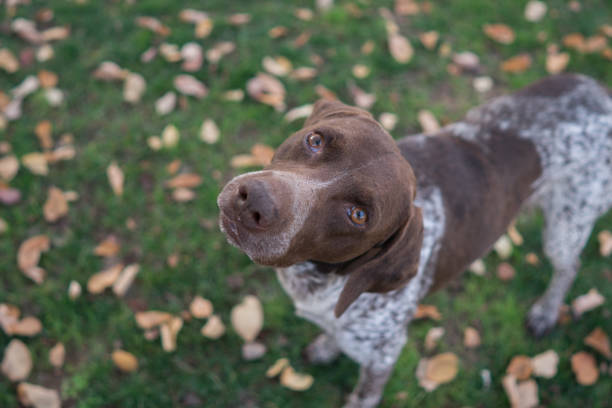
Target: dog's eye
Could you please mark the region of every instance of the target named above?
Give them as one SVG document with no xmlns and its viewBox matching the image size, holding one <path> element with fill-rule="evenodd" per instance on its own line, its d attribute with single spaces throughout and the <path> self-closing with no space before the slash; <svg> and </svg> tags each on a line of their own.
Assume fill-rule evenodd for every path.
<svg viewBox="0 0 612 408">
<path fill-rule="evenodd" d="M 362 225 L 366 223 L 367 219 L 367 214 L 365 210 L 363 208 L 359 207 L 351 207 L 348 212 L 351 220 L 351 221 L 355 223 L 355 224 Z"/>
<path fill-rule="evenodd" d="M 311 150 L 316 152 L 317 151 L 321 150 L 324 144 L 324 140 L 323 136 L 318 133 L 314 132 L 312 132 L 308 134 L 306 138 L 306 142 Z"/>
</svg>

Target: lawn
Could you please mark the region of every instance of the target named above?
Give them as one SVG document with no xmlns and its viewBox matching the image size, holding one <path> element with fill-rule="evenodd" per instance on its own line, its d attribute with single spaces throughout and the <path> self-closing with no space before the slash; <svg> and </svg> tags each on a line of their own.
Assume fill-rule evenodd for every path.
<svg viewBox="0 0 612 408">
<path fill-rule="evenodd" d="M 294 1 L 34 0 L 11 11 L 0 5 L 0 46 L 21 57 L 21 67 L 12 73 L 0 69 L 0 88 L 6 95 L 26 78 L 44 69 L 57 74 L 64 99 L 58 106 L 49 106 L 42 89 L 25 98 L 21 117 L 9 122 L 0 133 L 2 145 L 18 158 L 43 150 L 34 131 L 39 121 L 50 120 L 55 142 L 71 133 L 76 157 L 50 165 L 47 176 L 36 175 L 23 165 L 11 182 L 1 184 L 21 191 L 20 203 L 0 206 L 0 218 L 7 224 L 0 236 L 0 302 L 18 306 L 23 314 L 38 317 L 44 328 L 39 335 L 21 338 L 31 351 L 34 367 L 26 381 L 59 390 L 66 407 L 339 407 L 357 380 L 358 366 L 344 356 L 330 367 L 311 366 L 301 357 L 302 350 L 318 332 L 316 327 L 294 315 L 291 303 L 280 287 L 272 269 L 252 264 L 244 254 L 229 246 L 216 226 L 216 197 L 227 180 L 248 169 L 231 167 L 230 160 L 258 143 L 276 147 L 304 121 L 287 122 L 283 113 L 246 95 L 242 101 L 227 100 L 225 91 L 246 88 L 247 81 L 261 71 L 264 56 L 285 56 L 295 66 L 317 67 L 317 76 L 305 82 L 282 76 L 288 110 L 317 100 L 316 85 L 322 84 L 347 103 L 354 103 L 349 87 L 352 83 L 377 97 L 371 113 L 393 112 L 399 119 L 391 135 L 398 138 L 422 130 L 416 115 L 422 109 L 430 110 L 442 125 L 461 118 L 469 108 L 545 76 L 547 47 L 554 43 L 571 57 L 565 71 L 585 73 L 612 87 L 612 61 L 600 52 L 581 52 L 563 45 L 566 34 L 597 35 L 602 24 L 612 22 L 612 5 L 605 0 L 547 1 L 548 13 L 538 22 L 525 21 L 525 1 L 435 0 L 420 3 L 420 13 L 395 17 L 401 33 L 410 40 L 415 52 L 409 63 L 397 63 L 390 55 L 380 6 L 393 10 L 393 1 L 339 0 L 326 12 L 316 10 L 314 1 Z M 597 326 L 612 336 L 612 259 L 600 256 L 596 233 L 612 229 L 612 213 L 600 219 L 582 257 L 582 271 L 567 298 L 567 302 L 595 287 L 608 301 L 602 306 L 556 328 L 549 336 L 535 341 L 523 327 L 528 308 L 545 287 L 553 271 L 541 251 L 541 218 L 538 213 L 521 215 L 516 225 L 526 242 L 514 249 L 508 261 L 518 272 L 510 282 L 497 279 L 495 269 L 501 261 L 495 253 L 486 257 L 486 275 L 468 274 L 426 300 L 440 309 L 441 321 L 421 320 L 410 327 L 410 338 L 384 394 L 383 407 L 496 407 L 509 405 L 500 381 L 511 358 L 520 354 L 531 356 L 552 348 L 560 355 L 558 374 L 551 379 L 537 378 L 541 406 L 610 406 L 612 376 L 602 374 L 595 386 L 578 385 L 570 365 L 571 354 L 584 350 L 606 361 L 582 341 Z M 234 43 L 236 48 L 215 64 L 206 60 L 198 71 L 190 73 L 209 87 L 207 97 L 180 96 L 175 110 L 163 116 L 155 112 L 155 101 L 173 88 L 173 78 L 183 72 L 180 62 L 169 62 L 159 55 L 146 64 L 140 54 L 164 42 L 180 45 L 194 40 L 207 51 L 222 40 Z M 164 352 L 158 340 L 147 340 L 133 318 L 136 311 L 163 310 L 180 316 L 197 294 L 210 300 L 229 330 L 218 341 L 200 335 L 204 320 L 185 320 L 175 352 Z M 255 294 L 263 304 L 265 323 L 258 340 L 268 348 L 262 359 L 246 362 L 241 357 L 242 339 L 230 328 L 230 310 L 248 294 Z M 42 63 L 33 57 L 38 48 L 10 32 L 11 19 L 44 20 L 43 8 L 54 12 L 51 21 L 37 23 L 39 28 L 69 25 L 70 36 L 52 43 L 54 57 Z M 455 352 L 460 358 L 459 376 L 430 393 L 420 388 L 414 374 L 420 357 L 445 351 Z M 126 295 L 120 299 L 110 291 L 94 295 L 85 290 L 89 277 L 116 262 L 140 264 L 140 271 Z M 39 261 L 48 276 L 38 285 L 19 271 L 16 255 L 21 242 L 40 233 L 51 239 L 51 249 Z M 91 73 L 104 61 L 110 61 L 145 78 L 147 87 L 139 103 L 124 102 L 121 83 L 96 80 Z M 314 376 L 314 385 L 305 392 L 290 391 L 264 373 L 280 357 L 288 357 L 296 370 Z M 192 201 L 178 203 L 164 183 L 173 176 L 167 165 L 179 160 L 179 172 L 195 173 L 203 177 Z M 42 211 L 50 186 L 79 194 L 63 218 L 47 222 Z M 209 36 L 195 39 L 194 25 L 180 20 L 179 13 L 187 7 L 206 11 L 215 24 Z M 147 141 L 171 123 L 181 132 L 176 146 L 154 151 Z M 484 23 L 505 23 L 517 33 L 512 44 L 498 44 L 483 33 Z M 119 347 L 138 357 L 139 370 L 122 374 L 109 357 Z M 471 51 L 480 58 L 477 70 L 458 72 L 451 63 L 453 52 Z M 18 406 L 15 384 L 0 375 L 0 407 Z M 198 136 L 203 119 L 213 119 L 221 131 L 218 143 L 206 144 Z M 501 62 L 520 54 L 529 54 L 532 64 L 520 73 L 503 72 Z M 125 175 L 123 195 L 114 194 L 107 177 L 107 167 L 114 161 Z M 109 235 L 116 237 L 120 252 L 109 259 L 95 255 L 94 248 Z M 166 37 L 136 24 L 138 16 L 153 16 L 172 30 Z M 59 341 L 66 346 L 66 361 L 62 368 L 53 368 L 48 361 L 49 349 Z M 433 352 L 426 352 L 423 345 L 428 329 L 442 325 L 446 332 Z M 469 326 L 477 328 L 483 341 L 477 349 L 465 349 L 462 331 Z M 433 51 L 419 42 L 419 34 L 435 29 L 441 38 Z M 491 91 L 476 92 L 473 79 L 484 75 L 494 80 Z M 83 294 L 73 301 L 66 290 L 73 279 L 83 285 Z M 248 12 L 251 20 L 241 26 L 229 23 L 229 15 Z M 361 63 L 371 70 L 366 78 L 354 78 L 352 67 Z M 268 31 L 275 26 L 287 27 L 286 35 L 272 39 Z M 308 20 L 297 18 L 297 8 L 309 8 L 315 14 Z M 305 45 L 295 45 L 295 39 L 306 31 L 311 34 Z M 0 351 L 13 339 L 0 330 Z M 493 381 L 485 388 L 480 373 L 486 368 Z M 532 251 L 541 261 L 536 267 L 524 259 Z M 375 48 L 365 55 L 361 47 L 370 40 Z M 450 55 L 440 55 L 440 48 L 450 49 Z"/>
</svg>

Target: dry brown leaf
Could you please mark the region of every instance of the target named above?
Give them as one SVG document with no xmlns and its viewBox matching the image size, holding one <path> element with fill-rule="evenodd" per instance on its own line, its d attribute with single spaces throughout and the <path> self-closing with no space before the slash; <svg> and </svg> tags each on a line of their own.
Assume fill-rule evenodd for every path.
<svg viewBox="0 0 612 408">
<path fill-rule="evenodd" d="M 280 376 L 280 381 L 281 385 L 294 391 L 304 391 L 310 388 L 314 382 L 314 378 L 310 375 L 297 373 L 291 366 L 286 366 L 283 370 Z"/>
<path fill-rule="evenodd" d="M 38 266 L 35 266 L 23 271 L 24 275 L 29 278 L 33 281 L 38 284 L 42 284 L 44 282 L 46 275 L 46 271 Z"/>
<path fill-rule="evenodd" d="M 362 45 L 360 50 L 363 55 L 370 55 L 374 50 L 376 45 L 373 40 L 368 40 Z"/>
<path fill-rule="evenodd" d="M 1 371 L 12 382 L 24 380 L 29 376 L 32 368 L 32 360 L 31 355 L 26 345 L 21 341 L 13 338 L 4 351 L 4 356 L 1 365 Z"/>
<path fill-rule="evenodd" d="M 532 22 L 537 22 L 541 20 L 545 16 L 547 11 L 547 7 L 546 3 L 536 0 L 530 0 L 526 5 L 525 9 L 524 14 L 526 20 Z"/>
<path fill-rule="evenodd" d="M 0 159 L 0 179 L 9 182 L 14 178 L 17 173 L 19 169 L 19 162 L 15 155 L 8 155 Z"/>
<path fill-rule="evenodd" d="M 119 276 L 123 268 L 123 264 L 118 264 L 95 274 L 90 277 L 87 283 L 87 288 L 90 293 L 94 294 L 98 294 L 103 292 L 107 288 L 113 285 Z"/>
<path fill-rule="evenodd" d="M 0 303 L 0 326 L 4 331 L 7 335 L 11 335 L 10 330 L 11 326 L 18 321 L 20 314 L 19 308 L 13 305 L 4 303 Z"/>
<path fill-rule="evenodd" d="M 37 266 L 42 252 L 46 252 L 50 247 L 50 239 L 45 235 L 37 235 L 26 240 L 20 245 L 17 256 L 19 268 L 24 272 L 29 269 Z"/>
<path fill-rule="evenodd" d="M 433 50 L 435 47 L 439 39 L 439 33 L 436 31 L 427 31 L 429 32 L 420 33 L 419 38 L 424 47 L 429 50 Z"/>
<path fill-rule="evenodd" d="M 231 323 L 238 335 L 246 342 L 251 342 L 257 337 L 263 326 L 263 310 L 260 302 L 258 298 L 252 295 L 246 295 L 242 302 L 234 307 L 231 312 Z"/>
<path fill-rule="evenodd" d="M 202 47 L 198 44 L 194 42 L 189 42 L 182 45 L 180 53 L 183 60 L 182 69 L 188 72 L 193 72 L 197 71 L 201 68 L 203 61 L 204 57 Z"/>
<path fill-rule="evenodd" d="M 599 377 L 599 371 L 597 367 L 595 358 L 589 353 L 582 351 L 572 355 L 571 360 L 572 371 L 573 371 L 579 384 L 587 386 L 595 384 Z"/>
<path fill-rule="evenodd" d="M 193 190 L 186 188 L 178 188 L 172 191 L 172 197 L 174 201 L 181 203 L 188 202 L 194 200 L 196 196 L 196 194 Z"/>
<path fill-rule="evenodd" d="M 514 223 L 509 226 L 507 230 L 507 234 L 510 239 L 514 245 L 519 246 L 523 244 L 524 240 L 522 236 L 518 230 L 517 229 L 515 224 Z"/>
<path fill-rule="evenodd" d="M 115 236 L 110 235 L 106 238 L 95 247 L 94 252 L 95 255 L 103 257 L 111 257 L 117 255 L 120 249 L 119 241 Z"/>
<path fill-rule="evenodd" d="M 570 33 L 565 36 L 562 41 L 564 46 L 569 47 L 567 48 L 573 49 L 580 52 L 584 52 L 585 44 L 585 39 L 583 35 L 579 33 Z"/>
<path fill-rule="evenodd" d="M 430 318 L 437 321 L 441 320 L 442 317 L 436 306 L 433 305 L 419 304 L 416 311 L 414 315 L 414 319 Z"/>
<path fill-rule="evenodd" d="M 212 31 L 214 26 L 213 20 L 208 18 L 206 18 L 196 23 L 196 25 L 194 31 L 194 36 L 199 39 L 202 39 L 208 37 Z"/>
<path fill-rule="evenodd" d="M 163 146 L 167 148 L 171 148 L 176 147 L 180 139 L 180 133 L 174 124 L 169 124 L 164 128 L 162 132 L 161 139 Z"/>
<path fill-rule="evenodd" d="M 57 74 L 47 70 L 40 70 L 37 75 L 40 85 L 44 88 L 53 88 L 57 85 L 58 81 L 58 77 Z"/>
<path fill-rule="evenodd" d="M 215 64 L 219 62 L 224 56 L 234 51 L 236 48 L 235 43 L 227 41 L 223 41 L 216 44 L 206 52 L 206 58 L 211 62 L 209 63 Z"/>
<path fill-rule="evenodd" d="M 107 168 L 106 172 L 108 177 L 109 183 L 115 195 L 120 196 L 123 194 L 124 189 L 123 184 L 124 186 L 124 174 L 116 162 L 113 161 Z"/>
<path fill-rule="evenodd" d="M 40 32 L 37 30 L 35 22 L 28 20 L 24 18 L 15 18 L 11 23 L 11 30 L 17 34 L 20 37 L 26 41 L 33 44 L 38 44 L 42 42 L 42 38 Z"/>
<path fill-rule="evenodd" d="M 531 365 L 533 369 L 533 375 L 536 376 L 546 378 L 553 378 L 556 374 L 559 361 L 559 357 L 557 353 L 553 350 L 549 350 L 534 356 L 531 360 Z"/>
<path fill-rule="evenodd" d="M 50 45 L 46 44 L 45 44 L 38 48 L 36 52 L 36 57 L 37 61 L 41 62 L 45 62 L 53 58 L 54 54 L 54 50 L 53 49 Z"/>
<path fill-rule="evenodd" d="M 589 37 L 585 40 L 584 47 L 583 51 L 587 53 L 593 53 L 602 51 L 606 48 L 607 44 L 607 39 L 602 35 L 596 35 Z"/>
<path fill-rule="evenodd" d="M 138 368 L 138 361 L 136 357 L 132 353 L 122 350 L 117 350 L 113 351 L 111 357 L 115 365 L 120 371 L 127 372 L 135 372 Z"/>
<path fill-rule="evenodd" d="M 205 12 L 199 10 L 191 9 L 184 9 L 179 13 L 179 17 L 181 21 L 195 24 L 203 20 L 209 19 L 209 15 Z"/>
<path fill-rule="evenodd" d="M 424 344 L 425 350 L 429 351 L 433 350 L 436 346 L 439 339 L 441 339 L 445 332 L 444 327 L 433 327 L 428 330 L 426 335 Z"/>
<path fill-rule="evenodd" d="M 179 332 L 183 326 L 183 319 L 173 316 L 170 320 L 164 323 L 160 327 L 160 332 L 163 350 L 167 352 L 171 352 L 176 350 L 177 344 L 177 337 Z"/>
<path fill-rule="evenodd" d="M 68 204 L 62 191 L 56 187 L 51 186 L 48 191 L 48 197 L 43 207 L 43 212 L 45 219 L 49 222 L 54 222 L 66 215 L 68 212 Z"/>
<path fill-rule="evenodd" d="M 137 73 L 129 72 L 125 80 L 123 90 L 123 97 L 126 102 L 134 104 L 140 101 L 146 89 L 146 82 L 143 76 Z"/>
<path fill-rule="evenodd" d="M 539 402 L 537 383 L 533 380 L 524 381 L 518 384 L 516 378 L 512 375 L 506 375 L 502 380 L 503 387 L 510 401 L 512 408 L 534 408 L 538 406 Z"/>
<path fill-rule="evenodd" d="M 480 76 L 473 79 L 473 86 L 476 91 L 480 93 L 485 93 L 489 91 L 493 88 L 493 79 L 487 76 Z"/>
<path fill-rule="evenodd" d="M 513 247 L 512 240 L 506 235 L 502 235 L 495 243 L 493 247 L 500 259 L 504 260 L 509 258 L 513 251 Z"/>
<path fill-rule="evenodd" d="M 478 259 L 468 266 L 468 270 L 478 276 L 484 276 L 486 273 L 486 266 L 483 260 L 482 259 Z"/>
<path fill-rule="evenodd" d="M 63 366 L 65 359 L 65 346 L 60 342 L 50 349 L 49 354 L 49 363 L 54 367 L 59 369 Z"/>
<path fill-rule="evenodd" d="M 501 70 L 505 72 L 512 73 L 521 73 L 527 70 L 531 65 L 532 61 L 530 56 L 526 54 L 521 54 L 516 56 L 502 62 L 501 66 Z"/>
<path fill-rule="evenodd" d="M 600 327 L 596 327 L 584 340 L 584 343 L 595 349 L 608 359 L 612 359 L 612 352 L 610 346 L 610 342 L 608 337 L 606 333 Z"/>
<path fill-rule="evenodd" d="M 426 370 L 429 362 L 429 358 L 420 358 L 415 374 L 416 377 L 420 386 L 428 392 L 435 390 L 439 385 L 437 382 L 431 380 L 426 377 Z"/>
<path fill-rule="evenodd" d="M 316 77 L 317 73 L 317 69 L 310 67 L 299 67 L 295 69 L 289 74 L 290 78 L 295 79 L 301 81 L 305 81 L 310 80 Z"/>
<path fill-rule="evenodd" d="M 228 22 L 233 25 L 242 25 L 246 24 L 250 22 L 251 18 L 250 14 L 246 13 L 236 13 L 229 16 L 228 17 Z"/>
<path fill-rule="evenodd" d="M 502 44 L 511 44 L 515 38 L 515 34 L 513 30 L 508 26 L 504 24 L 485 24 L 483 27 L 483 31 L 487 36 L 493 40 Z"/>
<path fill-rule="evenodd" d="M 33 152 L 25 155 L 21 157 L 21 161 L 24 166 L 32 173 L 38 175 L 47 175 L 49 170 L 48 169 L 48 163 L 44 154 L 37 152 Z"/>
<path fill-rule="evenodd" d="M 225 326 L 218 315 L 211 315 L 206 324 L 201 328 L 201 334 L 206 337 L 212 339 L 216 339 L 222 336 L 225 332 Z"/>
<path fill-rule="evenodd" d="M 470 348 L 475 348 L 481 345 L 481 340 L 479 332 L 474 328 L 472 327 L 467 327 L 464 331 L 464 338 L 463 342 L 465 347 Z"/>
<path fill-rule="evenodd" d="M 324 86 L 320 84 L 319 84 L 315 86 L 315 92 L 320 98 L 332 101 L 339 99 L 335 93 Z"/>
<path fill-rule="evenodd" d="M 32 75 L 29 75 L 17 86 L 11 90 L 12 96 L 13 94 L 14 99 L 19 100 L 23 99 L 29 95 L 35 92 L 39 87 L 39 83 L 38 78 Z M 6 115 L 6 108 L 5 113 Z"/>
<path fill-rule="evenodd" d="M 466 51 L 467 52 L 455 53 L 452 58 L 452 61 L 462 69 L 469 71 L 476 71 L 479 67 L 479 58 L 476 54 L 472 52 Z"/>
<path fill-rule="evenodd" d="M 416 1 L 412 0 L 395 0 L 394 10 L 396 14 L 403 16 L 410 16 L 418 14 L 421 12 L 419 4 Z"/>
<path fill-rule="evenodd" d="M 205 119 L 201 125 L 199 134 L 200 140 L 204 141 L 205 143 L 212 144 L 216 143 L 219 139 L 220 135 L 220 131 L 218 127 L 215 122 L 211 119 Z"/>
<path fill-rule="evenodd" d="M 399 63 L 408 63 L 412 58 L 414 54 L 414 51 L 412 46 L 407 38 L 397 33 L 393 33 L 388 36 L 388 43 L 390 52 L 393 58 Z"/>
<path fill-rule="evenodd" d="M 242 358 L 246 361 L 250 361 L 258 359 L 262 357 L 266 353 L 267 349 L 265 345 L 259 342 L 248 342 L 243 344 L 241 350 Z"/>
<path fill-rule="evenodd" d="M 598 233 L 597 238 L 599 242 L 599 248 L 601 256 L 606 257 L 610 256 L 612 253 L 612 232 L 608 231 L 609 230 L 605 230 Z"/>
<path fill-rule="evenodd" d="M 274 155 L 274 150 L 272 147 L 259 143 L 257 143 L 251 147 L 251 153 L 255 160 L 258 165 L 262 166 L 266 166 L 271 163 L 271 161 Z"/>
<path fill-rule="evenodd" d="M 45 120 L 38 123 L 35 128 L 35 133 L 40 142 L 41 146 L 44 150 L 48 150 L 53 147 L 52 132 L 52 126 L 51 121 Z"/>
<path fill-rule="evenodd" d="M 181 93 L 189 96 L 193 96 L 199 99 L 203 98 L 208 94 L 208 90 L 206 86 L 200 81 L 194 77 L 186 74 L 182 74 L 175 77 L 173 82 L 176 89 Z"/>
<path fill-rule="evenodd" d="M 424 133 L 434 133 L 436 132 L 441 128 L 437 120 L 431 111 L 427 110 L 420 110 L 418 113 L 418 120 L 422 129 Z"/>
<path fill-rule="evenodd" d="M 159 326 L 164 323 L 169 321 L 173 317 L 170 313 L 159 311 L 145 311 L 143 312 L 137 312 L 135 315 L 135 319 L 137 324 L 141 329 L 148 330 Z"/>
<path fill-rule="evenodd" d="M 353 66 L 352 71 L 353 76 L 360 79 L 366 78 L 370 73 L 371 71 L 369 67 L 365 65 L 361 64 L 357 64 Z"/>
<path fill-rule="evenodd" d="M 283 56 L 279 56 L 273 57 L 267 56 L 263 58 L 262 63 L 263 68 L 269 73 L 276 76 L 286 76 L 292 71 L 293 67 L 291 61 L 287 58 Z"/>
<path fill-rule="evenodd" d="M 172 112 L 175 108 L 177 99 L 175 92 L 170 91 L 166 93 L 155 102 L 155 109 L 158 115 L 165 115 Z"/>
<path fill-rule="evenodd" d="M 158 49 L 161 56 L 168 62 L 174 63 L 180 61 L 182 57 L 180 50 L 177 44 L 168 43 L 164 42 L 164 43 L 160 44 Z"/>
<path fill-rule="evenodd" d="M 247 83 L 247 93 L 254 99 L 262 103 L 273 106 L 278 109 L 284 109 L 285 89 L 284 85 L 277 79 L 265 73 L 258 73 L 256 77 L 250 79 Z"/>
<path fill-rule="evenodd" d="M 253 167 L 258 165 L 257 161 L 254 156 L 253 156 L 249 154 L 240 154 L 242 155 L 237 155 L 233 157 L 230 161 L 230 166 L 233 168 L 238 168 Z"/>
<path fill-rule="evenodd" d="M 279 375 L 285 367 L 289 366 L 289 360 L 286 358 L 280 358 L 271 366 L 267 369 L 266 373 L 266 377 L 269 378 L 273 378 Z"/>
<path fill-rule="evenodd" d="M 161 23 L 158 19 L 148 16 L 143 16 L 136 18 L 136 24 L 140 27 L 148 29 L 152 31 L 157 34 L 164 36 L 168 36 L 171 32 L 170 28 Z"/>
<path fill-rule="evenodd" d="M 531 358 L 527 356 L 523 355 L 518 355 L 513 357 L 508 366 L 505 373 L 512 375 L 519 380 L 526 380 L 530 377 L 533 370 Z"/>
<path fill-rule="evenodd" d="M 397 125 L 398 119 L 397 115 L 392 113 L 386 112 L 382 112 L 384 113 L 381 113 L 378 119 L 381 125 L 388 131 L 392 131 L 395 127 Z"/>
<path fill-rule="evenodd" d="M 539 264 L 539 259 L 537 255 L 535 253 L 531 252 L 527 254 L 526 253 L 525 260 L 528 264 L 533 265 L 535 266 Z"/>
<path fill-rule="evenodd" d="M 82 291 L 82 289 L 80 283 L 76 281 L 72 280 L 69 284 L 68 289 L 68 295 L 71 300 L 75 300 L 76 299 L 81 295 Z"/>
<path fill-rule="evenodd" d="M 228 101 L 239 102 L 243 100 L 244 98 L 244 91 L 240 89 L 235 89 L 233 90 L 229 90 L 223 93 L 223 99 L 227 100 Z"/>
<path fill-rule="evenodd" d="M 0 182 L 0 203 L 7 205 L 13 205 L 19 202 L 21 197 L 20 191 L 14 188 L 5 187 Z"/>
<path fill-rule="evenodd" d="M 376 101 L 376 95 L 373 93 L 368 93 L 363 90 L 354 84 L 352 82 L 349 86 L 349 90 L 355 104 L 363 109 L 368 110 L 373 106 Z"/>
<path fill-rule="evenodd" d="M 10 50 L 6 48 L 2 48 L 0 51 L 0 67 L 9 73 L 15 73 L 19 68 L 19 61 Z"/>
<path fill-rule="evenodd" d="M 118 64 L 110 61 L 103 61 L 99 66 L 92 74 L 94 78 L 105 81 L 123 81 L 129 75 L 129 71 L 121 68 Z"/>
<path fill-rule="evenodd" d="M 456 376 L 458 372 L 458 364 L 459 360 L 455 354 L 450 352 L 439 354 L 429 359 L 427 365 L 425 372 L 425 376 L 430 380 L 438 384 L 446 383 L 452 381 Z"/>
<path fill-rule="evenodd" d="M 508 281 L 513 279 L 515 276 L 516 272 L 513 266 L 507 262 L 503 262 L 498 265 L 497 270 L 497 276 L 500 280 L 504 281 Z"/>
<path fill-rule="evenodd" d="M 42 408 L 61 408 L 61 400 L 59 394 L 56 390 L 28 383 L 22 382 L 17 386 L 17 392 L 20 403 L 27 407 Z"/>
<path fill-rule="evenodd" d="M 129 289 L 140 269 L 140 266 L 137 264 L 130 264 L 124 268 L 118 278 L 114 282 L 112 286 L 112 290 L 117 296 L 121 297 L 125 295 Z"/>
<path fill-rule="evenodd" d="M 190 304 L 189 308 L 190 312 L 193 317 L 201 319 L 203 318 L 207 318 L 211 316 L 213 312 L 213 305 L 209 300 L 202 297 L 198 295 L 194 297 L 194 298 Z"/>
<path fill-rule="evenodd" d="M 63 27 L 57 26 L 59 27 L 52 27 L 45 30 L 41 32 L 41 38 L 43 42 L 59 41 L 65 39 L 69 36 L 70 32 L 69 27 Z"/>
<path fill-rule="evenodd" d="M 42 324 L 38 318 L 30 316 L 25 317 L 19 321 L 12 324 L 9 328 L 10 333 L 14 335 L 24 336 L 28 337 L 32 337 L 40 333 L 43 329 Z"/>
<path fill-rule="evenodd" d="M 173 188 L 194 188 L 198 186 L 202 183 L 202 177 L 197 174 L 193 173 L 182 173 L 169 180 L 165 182 L 166 187 Z"/>
<path fill-rule="evenodd" d="M 268 36 L 271 38 L 275 39 L 286 36 L 288 32 L 288 31 L 287 27 L 281 26 L 275 26 L 268 30 Z"/>
<path fill-rule="evenodd" d="M 557 74 L 564 71 L 569 62 L 570 58 L 569 53 L 564 52 L 560 53 L 552 53 L 547 55 L 546 64 L 546 69 L 548 73 L 553 74 Z"/>
<path fill-rule="evenodd" d="M 598 292 L 596 288 L 592 288 L 585 294 L 577 297 L 572 303 L 572 310 L 574 314 L 578 317 L 584 313 L 588 311 L 592 310 L 600 306 L 605 302 L 605 298 Z"/>
<path fill-rule="evenodd" d="M 285 114 L 284 119 L 288 122 L 292 122 L 298 119 L 307 118 L 312 112 L 313 108 L 313 104 L 305 104 L 294 108 L 290 110 Z"/>
</svg>

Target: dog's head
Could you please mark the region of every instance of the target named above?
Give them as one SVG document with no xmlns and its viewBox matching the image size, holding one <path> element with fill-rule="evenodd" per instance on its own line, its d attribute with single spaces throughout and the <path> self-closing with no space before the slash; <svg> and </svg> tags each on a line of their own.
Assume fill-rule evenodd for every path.
<svg viewBox="0 0 612 408">
<path fill-rule="evenodd" d="M 308 260 L 337 265 L 336 273 L 350 274 L 334 311 L 338 317 L 362 292 L 385 292 L 400 287 L 416 274 L 422 238 L 422 219 L 420 209 L 413 205 L 416 187 L 415 177 L 409 164 L 402 156 L 391 136 L 365 111 L 336 102 L 322 100 L 316 103 L 303 128 L 289 137 L 277 150 L 270 165 L 261 171 L 244 174 L 231 180 L 219 195 L 220 225 L 229 242 L 243 251 L 254 261 L 260 264 L 283 267 Z"/>
</svg>

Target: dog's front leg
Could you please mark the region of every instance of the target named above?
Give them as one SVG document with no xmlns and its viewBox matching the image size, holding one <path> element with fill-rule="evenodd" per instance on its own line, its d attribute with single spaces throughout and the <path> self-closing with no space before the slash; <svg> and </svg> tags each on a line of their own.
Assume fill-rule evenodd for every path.
<svg viewBox="0 0 612 408">
<path fill-rule="evenodd" d="M 372 408 L 377 406 L 381 399 L 384 388 L 393 370 L 393 365 L 386 367 L 378 367 L 370 365 L 368 366 L 361 366 L 358 383 L 352 393 L 349 395 L 348 400 L 344 408 Z"/>
</svg>

